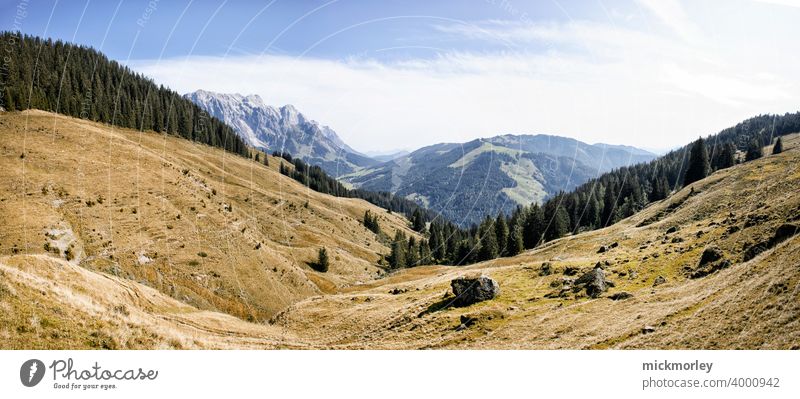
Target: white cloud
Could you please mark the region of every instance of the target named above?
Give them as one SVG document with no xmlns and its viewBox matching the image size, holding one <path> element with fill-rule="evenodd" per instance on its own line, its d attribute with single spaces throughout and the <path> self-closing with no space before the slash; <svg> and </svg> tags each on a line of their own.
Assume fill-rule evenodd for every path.
<svg viewBox="0 0 800 399">
<path fill-rule="evenodd" d="M 758 2 L 771 4 L 784 6 L 791 7 L 800 8 L 800 0 L 754 0 Z"/>
<path fill-rule="evenodd" d="M 437 26 L 439 32 L 479 40 L 494 40 L 510 50 L 482 53 L 444 51 L 439 58 L 383 62 L 370 58 L 350 58 L 339 61 L 270 55 L 221 58 L 207 57 L 133 62 L 132 67 L 181 92 L 203 89 L 223 92 L 256 93 L 275 106 L 290 102 L 312 118 L 331 126 L 354 148 L 365 151 L 392 148 L 413 148 L 444 141 L 460 141 L 506 133 L 550 133 L 578 138 L 583 141 L 627 144 L 650 148 L 663 148 L 683 144 L 699 135 L 712 133 L 750 116 L 762 113 L 796 111 L 800 106 L 800 86 L 796 72 L 800 66 L 798 58 L 774 51 L 775 46 L 793 47 L 791 36 L 769 48 L 744 48 L 738 43 L 686 39 L 701 34 L 687 25 L 680 13 L 669 7 L 656 12 L 661 20 L 668 21 L 680 36 L 670 37 L 625 27 L 581 21 L 527 25 L 494 21 L 473 26 L 459 25 Z M 547 49 L 534 52 L 525 49 L 532 43 Z"/>
<path fill-rule="evenodd" d="M 685 40 L 691 40 L 698 37 L 698 28 L 688 17 L 680 1 L 676 0 L 638 0 L 638 2 L 647 8 L 664 24 Z"/>
</svg>

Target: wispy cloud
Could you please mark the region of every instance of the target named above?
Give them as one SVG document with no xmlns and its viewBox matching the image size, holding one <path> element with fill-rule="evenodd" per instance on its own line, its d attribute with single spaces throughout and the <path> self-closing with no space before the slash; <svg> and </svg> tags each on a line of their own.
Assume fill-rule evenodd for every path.
<svg viewBox="0 0 800 399">
<path fill-rule="evenodd" d="M 755 1 L 763 3 L 778 5 L 790 7 L 800 8 L 800 0 L 755 0 Z"/>
<path fill-rule="evenodd" d="M 690 41 L 699 37 L 697 26 L 690 20 L 681 3 L 677 0 L 638 0 L 639 3 L 645 7 L 657 17 L 659 21 L 676 33 L 685 40 Z"/>
<path fill-rule="evenodd" d="M 791 52 L 775 52 L 775 48 L 794 49 L 791 37 L 774 36 L 771 47 L 723 40 L 719 31 L 712 38 L 699 29 L 678 3 L 660 4 L 642 1 L 651 19 L 669 27 L 670 34 L 641 28 L 641 24 L 622 25 L 582 20 L 523 24 L 518 22 L 494 21 L 434 26 L 438 34 L 497 43 L 496 51 L 441 51 L 436 58 L 383 61 L 365 56 L 334 60 L 280 56 L 197 57 L 132 63 L 135 68 L 183 92 L 204 89 L 223 92 L 258 93 L 271 104 L 292 103 L 313 118 L 333 127 L 354 147 L 361 150 L 416 147 L 443 141 L 459 141 L 505 133 L 551 133 L 575 137 L 588 142 L 622 143 L 652 148 L 670 147 L 711 132 L 754 114 L 792 111 L 800 108 L 800 81 L 796 75 L 800 62 Z"/>
</svg>

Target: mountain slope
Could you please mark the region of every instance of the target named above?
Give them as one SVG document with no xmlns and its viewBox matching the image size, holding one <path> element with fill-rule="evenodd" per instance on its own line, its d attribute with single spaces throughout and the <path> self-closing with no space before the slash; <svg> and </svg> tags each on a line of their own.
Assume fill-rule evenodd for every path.
<svg viewBox="0 0 800 399">
<path fill-rule="evenodd" d="M 200 309 L 220 311 L 246 319 L 265 320 L 298 300 L 376 277 L 383 270 L 377 266 L 381 254 L 390 252 L 383 239 L 363 227 L 362 220 L 366 209 L 377 215 L 384 234 L 393 235 L 398 228 L 411 235 L 407 220 L 361 200 L 333 197 L 315 192 L 278 173 L 281 159 L 269 157 L 269 166 L 204 145 L 166 135 L 129 130 L 38 111 L 0 114 L 0 217 L 5 226 L 0 232 L 0 255 L 47 253 L 65 258 L 84 267 L 140 282 Z M 314 272 L 309 266 L 322 246 L 327 247 L 332 262 L 328 273 Z"/>
<path fill-rule="evenodd" d="M 9 111 L 39 109 L 131 129 L 162 132 L 203 143 L 245 156 L 249 153 L 246 143 L 237 136 L 233 129 L 216 118 L 211 117 L 192 102 L 183 98 L 177 93 L 135 72 L 89 47 L 12 32 L 0 32 L 0 41 L 6 45 L 3 71 L 0 75 L 1 105 Z"/>
<path fill-rule="evenodd" d="M 631 147 L 586 144 L 573 139 L 544 135 L 505 135 L 484 139 L 480 139 L 461 144 L 439 144 L 422 148 L 410 154 L 379 165 L 343 176 L 342 180 L 356 187 L 374 191 L 389 191 L 416 201 L 462 225 L 478 222 L 487 214 L 495 215 L 500 211 L 510 214 L 518 205 L 528 205 L 533 202 L 541 203 L 545 199 L 561 190 L 567 191 L 599 174 L 619 167 L 652 160 L 655 155 Z"/>
<path fill-rule="evenodd" d="M 86 256 L 79 266 L 44 251 L 34 222 L 39 218 L 60 217 L 47 210 L 59 199 L 41 198 L 36 164 L 72 165 L 77 175 L 64 204 L 75 225 L 100 224 L 90 208 L 76 213 L 78 204 L 92 197 L 79 193 L 80 181 L 90 175 L 92 161 L 73 158 L 70 145 L 62 150 L 32 150 L 21 159 L 8 135 L 2 135 L 2 170 L 14 169 L 16 180 L 2 174 L 2 217 L 10 223 L 0 239 L 0 348 L 439 348 L 524 349 L 594 348 L 797 349 L 800 337 L 800 235 L 781 226 L 800 226 L 800 136 L 783 136 L 786 152 L 724 169 L 607 228 L 565 237 L 514 257 L 498 259 L 465 267 L 427 266 L 402 270 L 380 279 L 355 283 L 303 299 L 277 313 L 268 324 L 249 323 L 223 314 L 199 310 L 191 300 L 169 298 L 149 280 L 114 276 L 114 268 L 99 267 Z M 502 291 L 497 298 L 462 308 L 451 307 L 450 281 L 459 275 L 485 273 L 499 282 Z M 596 299 L 568 290 L 564 296 L 547 295 L 560 290 L 568 267 L 588 272 L 599 263 L 615 286 Z M 32 114 L 33 128 L 27 135 L 30 142 L 85 138 L 89 124 L 69 119 L 81 129 L 74 129 L 59 116 L 57 132 L 50 131 L 53 115 L 44 115 L 43 125 Z M 142 138 L 142 170 L 148 170 L 152 141 L 163 144 L 163 136 L 116 133 L 109 148 L 139 145 L 131 139 Z M 693 277 L 705 248 L 716 247 L 726 263 L 706 275 Z M 208 169 L 221 152 L 192 145 L 185 161 Z M 242 278 L 262 268 L 258 264 L 236 265 L 244 258 L 229 252 L 225 268 L 239 267 Z M 128 242 L 142 231 L 128 227 L 118 229 L 115 244 Z M 100 219 L 124 223 L 115 206 L 102 212 Z M 259 207 L 239 199 L 233 209 L 257 212 Z M 252 179 L 256 191 L 276 186 L 268 179 Z M 212 230 L 203 230 L 202 243 L 220 241 Z M 311 195 L 309 205 L 324 212 L 326 203 Z M 0 119 L 4 133 L 17 122 L 5 116 Z M 229 171 L 243 173 L 255 165 L 233 165 Z M 229 175 L 225 188 L 233 191 L 240 181 Z M 157 257 L 170 257 L 179 270 L 180 252 Z M 181 174 L 165 170 L 167 185 Z M 612 294 L 630 292 L 629 299 L 611 300 Z M 131 189 L 116 197 L 119 203 L 135 192 Z M 108 182 L 107 167 L 94 172 Z M 25 184 L 18 165 L 27 162 Z M 80 237 L 91 237 L 90 229 L 82 228 Z M 341 210 L 362 202 L 346 201 Z M 287 198 L 296 198 L 289 184 Z M 83 246 L 91 248 L 91 240 L 82 239 Z M 463 320 L 472 320 L 467 327 L 460 327 Z M 660 275 L 665 283 L 654 284 Z M 111 181 L 124 176 L 114 173 Z"/>
<path fill-rule="evenodd" d="M 368 285 L 355 287 L 349 292 L 295 304 L 277 318 L 277 323 L 297 333 L 300 339 L 335 348 L 435 348 L 538 349 L 642 348 L 661 349 L 797 349 L 800 336 L 800 228 L 800 136 L 792 135 L 793 150 L 722 170 L 646 208 L 636 215 L 607 228 L 562 238 L 520 255 L 460 268 L 437 266 L 410 269 Z M 451 307 L 450 281 L 456 277 L 480 272 L 496 279 L 502 290 L 497 298 L 462 308 Z M 568 289 L 563 297 L 548 295 L 560 292 L 564 279 L 573 279 L 599 265 L 615 286 L 596 300 Z M 723 258 L 708 275 L 693 278 L 705 248 L 718 247 Z M 612 300 L 611 295 L 623 292 L 633 295 L 629 299 Z M 304 329 L 313 323 L 326 325 L 326 329 Z M 578 269 L 573 278 L 566 274 L 568 267 Z M 472 320 L 470 327 L 459 327 L 464 320 Z M 652 332 L 643 333 L 646 326 L 653 326 Z M 660 275 L 665 283 L 654 284 Z M 785 241 L 773 240 L 778 233 Z"/>
<path fill-rule="evenodd" d="M 199 90 L 184 96 L 214 116 L 234 127 L 238 134 L 252 146 L 266 149 L 270 152 L 287 152 L 307 162 L 321 167 L 334 177 L 353 172 L 362 168 L 375 165 L 377 161 L 357 152 L 342 141 L 332 129 L 307 118 L 292 106 L 288 105 L 278 108 L 266 105 L 258 95 L 243 96 L 238 94 L 222 94 Z"/>
</svg>

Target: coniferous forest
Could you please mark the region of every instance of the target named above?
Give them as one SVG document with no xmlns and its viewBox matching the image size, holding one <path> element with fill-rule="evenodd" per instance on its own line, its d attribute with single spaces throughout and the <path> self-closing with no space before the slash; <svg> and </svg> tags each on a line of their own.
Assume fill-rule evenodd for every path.
<svg viewBox="0 0 800 399">
<path fill-rule="evenodd" d="M 0 84 L 3 107 L 10 111 L 40 109 L 70 116 L 137 130 L 163 132 L 224 149 L 230 152 L 246 156 L 248 152 L 246 144 L 231 128 L 177 93 L 135 72 L 91 48 L 12 32 L 2 32 L 0 38 L 6 58 L 0 77 Z"/>
<path fill-rule="evenodd" d="M 800 131 L 800 113 L 781 115 L 762 115 L 747 120 L 725 130 L 672 151 L 650 162 L 620 168 L 604 174 L 581 185 L 569 193 L 559 192 L 540 205 L 520 206 L 510 215 L 499 214 L 494 217 L 486 216 L 480 224 L 464 229 L 408 200 L 395 197 L 388 193 L 376 193 L 348 190 L 318 167 L 309 166 L 287 154 L 275 154 L 293 163 L 294 168 L 282 165 L 281 172 L 316 190 L 334 195 L 361 198 L 380 206 L 405 213 L 411 220 L 413 229 L 423 234 L 428 239 L 418 241 L 399 233 L 394 237 L 387 263 L 392 269 L 431 263 L 457 265 L 464 265 L 512 255 L 566 235 L 606 227 L 634 214 L 651 202 L 665 199 L 674 191 L 701 179 L 713 172 L 763 156 L 761 148 L 779 140 L 780 136 Z"/>
</svg>

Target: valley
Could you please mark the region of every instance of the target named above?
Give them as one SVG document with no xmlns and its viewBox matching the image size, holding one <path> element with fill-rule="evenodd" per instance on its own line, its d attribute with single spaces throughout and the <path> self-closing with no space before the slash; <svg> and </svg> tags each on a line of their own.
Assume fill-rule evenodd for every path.
<svg viewBox="0 0 800 399">
<path fill-rule="evenodd" d="M 0 234 L 0 347 L 36 349 L 131 348 L 266 348 L 404 349 L 429 348 L 531 349 L 597 349 L 612 348 L 797 349 L 800 334 L 800 244 L 796 226 L 800 223 L 800 137 L 783 135 L 784 152 L 722 169 L 606 228 L 564 236 L 517 255 L 466 266 L 421 266 L 389 272 L 378 263 L 389 251 L 388 242 L 364 227 L 362 220 L 367 210 L 378 216 L 381 229 L 390 237 L 397 231 L 420 238 L 404 217 L 357 199 L 339 198 L 318 193 L 277 172 L 282 159 L 268 156 L 268 165 L 175 137 L 126 129 L 40 111 L 0 113 L 0 214 L 6 225 Z M 481 273 L 497 281 L 501 293 L 494 299 L 464 307 L 452 307 L 451 279 Z M 595 297 L 574 288 L 575 278 L 599 268 L 610 283 L 607 291 Z M 330 271 L 321 274 L 310 267 L 321 246 L 331 254 Z M 456 158 L 451 162 L 475 163 L 481 156 Z M 707 251 L 717 259 L 700 264 Z"/>
</svg>

